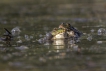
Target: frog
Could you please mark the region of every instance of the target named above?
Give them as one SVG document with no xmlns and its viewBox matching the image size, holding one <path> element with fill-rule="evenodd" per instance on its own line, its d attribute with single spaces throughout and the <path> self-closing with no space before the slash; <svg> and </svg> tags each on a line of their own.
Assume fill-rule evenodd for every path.
<svg viewBox="0 0 106 71">
<path fill-rule="evenodd" d="M 78 40 L 78 39 L 81 35 L 82 33 L 71 25 L 70 23 L 61 23 L 58 27 L 54 28 L 51 32 L 47 33 L 45 37 L 40 39 L 39 41 L 42 42 L 54 41 L 62 39 L 64 40 L 65 39 L 72 40 L 76 40 L 74 41 Z"/>
<path fill-rule="evenodd" d="M 67 37 L 67 34 L 65 30 L 60 28 L 54 28 L 52 32 L 51 33 L 53 37 L 52 36 L 52 40 L 55 39 L 63 39 Z"/>
<path fill-rule="evenodd" d="M 52 40 L 64 39 L 68 39 L 70 37 L 74 37 L 74 32 L 72 31 L 67 31 L 65 27 L 64 29 L 62 28 L 55 28 L 51 33 L 53 37 Z"/>
<path fill-rule="evenodd" d="M 63 23 L 59 25 L 59 28 L 62 28 L 66 30 L 69 36 L 72 36 L 77 39 L 83 35 L 83 33 L 81 32 L 70 24 L 71 23 Z"/>
<path fill-rule="evenodd" d="M 60 24 L 58 28 L 54 28 L 52 32 L 50 33 L 53 35 L 53 39 L 67 39 L 71 37 L 73 37 L 74 39 L 75 35 L 74 31 L 70 29 L 70 25 L 71 26 L 69 23 L 63 23 L 61 24 Z"/>
</svg>

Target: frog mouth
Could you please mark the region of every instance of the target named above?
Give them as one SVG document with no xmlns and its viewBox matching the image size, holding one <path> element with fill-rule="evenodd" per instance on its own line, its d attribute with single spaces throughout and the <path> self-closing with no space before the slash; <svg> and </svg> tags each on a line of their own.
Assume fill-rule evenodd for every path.
<svg viewBox="0 0 106 71">
<path fill-rule="evenodd" d="M 60 33 L 54 36 L 53 39 L 62 39 L 67 38 L 67 35 L 66 37 L 64 32 L 62 33 Z"/>
<path fill-rule="evenodd" d="M 65 30 L 60 28 L 58 28 L 54 29 L 51 33 L 54 37 L 55 36 L 57 35 L 65 32 Z"/>
<path fill-rule="evenodd" d="M 54 30 L 50 33 L 53 35 L 53 39 L 61 39 L 65 38 L 65 35 L 66 33 L 64 29 L 59 28 Z"/>
</svg>

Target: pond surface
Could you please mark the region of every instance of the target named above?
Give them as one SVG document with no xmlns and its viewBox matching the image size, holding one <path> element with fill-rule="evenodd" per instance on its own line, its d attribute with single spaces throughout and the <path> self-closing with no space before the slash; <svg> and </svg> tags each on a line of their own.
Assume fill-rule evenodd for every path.
<svg viewBox="0 0 106 71">
<path fill-rule="evenodd" d="M 54 0 L 50 2 L 50 1 L 47 2 L 42 0 L 36 1 L 31 0 L 29 3 L 29 1 L 23 2 L 25 1 L 17 2 L 19 1 L 13 2 L 12 0 L 8 1 L 4 0 L 0 5 L 0 37 L 2 37 L 5 32 L 4 28 L 6 28 L 11 31 L 12 29 L 17 27 L 19 31 L 18 33 L 11 42 L 11 46 L 7 46 L 4 42 L 0 41 L 0 71 L 106 71 L 106 30 L 105 32 L 106 26 L 106 16 L 105 11 L 106 13 L 106 7 L 105 2 L 99 2 L 101 3 L 96 2 L 86 3 L 71 3 L 71 0 L 62 1 L 62 3 L 59 3 L 59 0 L 57 0 L 57 2 Z M 62 22 L 70 23 L 80 31 L 84 34 L 79 38 L 80 42 L 75 44 L 76 45 L 67 45 L 63 42 L 60 42 L 60 45 L 55 45 L 51 44 L 49 45 L 45 44 L 41 44 L 37 41 L 41 38 L 48 32 L 50 32 L 54 27 L 58 27 Z"/>
</svg>

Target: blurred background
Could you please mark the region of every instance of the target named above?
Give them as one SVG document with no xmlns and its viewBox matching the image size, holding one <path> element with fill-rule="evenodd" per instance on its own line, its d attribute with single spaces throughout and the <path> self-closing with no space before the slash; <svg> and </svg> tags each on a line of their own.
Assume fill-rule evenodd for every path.
<svg viewBox="0 0 106 71">
<path fill-rule="evenodd" d="M 1 0 L 0 3 L 0 14 L 1 20 L 0 22 L 2 26 L 4 26 L 3 23 L 6 24 L 12 24 L 12 25 L 8 27 L 11 28 L 17 26 L 15 25 L 19 26 L 23 26 L 30 27 L 35 26 L 36 29 L 35 23 L 36 24 L 40 24 L 42 23 L 42 25 L 38 25 L 42 27 L 43 26 L 52 25 L 47 27 L 49 27 L 53 26 L 53 27 L 58 25 L 62 22 L 69 22 L 73 24 L 73 21 L 71 20 L 81 20 L 78 18 L 84 19 L 82 20 L 89 19 L 95 19 L 95 21 L 99 19 L 100 21 L 100 19 L 104 19 L 105 17 L 105 7 L 106 9 L 105 3 L 106 1 L 104 0 L 79 0 L 81 1 L 77 0 L 55 0 L 51 1 L 47 0 L 29 0 L 31 1 L 27 0 Z M 43 21 L 43 22 L 39 22 L 39 21 Z M 33 27 L 32 29 L 34 29 Z"/>
<path fill-rule="evenodd" d="M 105 65 L 106 59 L 106 19 L 106 0 L 0 0 L 0 37 L 4 37 L 3 35 L 5 32 L 4 28 L 7 28 L 14 36 L 14 40 L 10 42 L 12 46 L 6 46 L 5 42 L 1 40 L 0 41 L 0 71 L 51 71 L 71 71 L 69 70 L 76 71 L 106 71 L 106 63 Z M 38 43 L 38 40 L 43 37 L 44 37 L 46 33 L 51 31 L 54 27 L 58 27 L 62 22 L 69 23 L 75 27 L 84 34 L 82 36 L 79 40 L 81 42 L 74 45 L 67 45 L 63 42 L 59 45 L 51 45 L 53 44 L 48 45 L 48 43 L 44 44 L 42 44 Z"/>
</svg>

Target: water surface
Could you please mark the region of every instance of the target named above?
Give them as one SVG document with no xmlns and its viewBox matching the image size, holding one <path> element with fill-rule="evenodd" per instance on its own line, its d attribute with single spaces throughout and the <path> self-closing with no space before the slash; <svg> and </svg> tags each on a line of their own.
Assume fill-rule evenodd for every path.
<svg viewBox="0 0 106 71">
<path fill-rule="evenodd" d="M 100 33 L 99 35 L 98 30 L 101 28 L 106 29 L 105 12 L 106 10 L 105 1 L 95 2 L 96 1 L 86 2 L 76 2 L 69 0 L 64 1 L 62 0 L 60 4 L 60 0 L 46 1 L 41 0 L 37 1 L 32 1 L 34 0 L 23 2 L 25 1 L 14 1 L 10 0 L 9 2 L 5 0 L 1 1 L 0 8 L 0 37 L 4 37 L 2 36 L 5 32 L 6 31 L 2 28 L 6 28 L 11 31 L 13 28 L 18 27 L 21 31 L 19 35 L 15 37 L 13 41 L 11 41 L 11 46 L 6 46 L 5 42 L 0 41 L 0 71 L 50 71 L 71 71 L 69 70 L 76 71 L 105 71 L 106 69 L 106 63 L 105 65 L 106 59 L 106 33 Z M 59 27 L 57 26 L 63 22 L 67 22 L 70 23 L 79 30 L 84 33 L 80 39 L 80 42 L 74 45 L 65 45 L 63 41 L 63 45 L 48 45 L 40 44 L 37 40 L 42 37 L 47 33 L 45 32 L 49 32 L 55 27 Z"/>
</svg>

